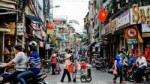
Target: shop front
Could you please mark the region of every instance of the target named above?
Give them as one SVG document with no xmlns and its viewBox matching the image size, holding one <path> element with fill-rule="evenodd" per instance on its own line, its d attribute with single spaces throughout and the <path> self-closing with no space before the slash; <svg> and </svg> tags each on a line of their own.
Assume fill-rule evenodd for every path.
<svg viewBox="0 0 150 84">
<path fill-rule="evenodd" d="M 150 39 L 149 41 L 150 37 L 150 32 L 149 34 L 150 30 L 150 26 L 143 24 L 142 25 L 142 32 L 143 44 L 143 48 L 144 54 L 147 59 L 150 59 Z"/>
<path fill-rule="evenodd" d="M 138 52 L 142 52 L 147 59 L 149 59 L 150 57 L 150 53 L 149 55 L 150 50 L 149 43 L 150 45 L 150 40 L 149 42 L 150 36 L 150 32 L 149 34 L 150 30 L 150 25 L 149 12 L 150 6 L 141 6 L 140 8 L 138 4 L 133 4 L 132 9 L 131 7 L 130 12 L 131 20 L 130 20 L 132 25 L 138 25 L 135 27 L 138 27 L 138 31 L 137 34 L 138 32 L 137 40 L 138 44 L 137 47 L 138 45 L 136 52 L 137 50 L 137 54 L 138 56 Z"/>
</svg>

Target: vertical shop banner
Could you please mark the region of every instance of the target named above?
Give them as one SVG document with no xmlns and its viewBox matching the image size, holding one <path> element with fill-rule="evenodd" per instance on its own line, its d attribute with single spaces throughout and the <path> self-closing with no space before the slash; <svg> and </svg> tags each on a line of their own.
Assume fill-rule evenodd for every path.
<svg viewBox="0 0 150 84">
<path fill-rule="evenodd" d="M 48 14 L 49 16 L 48 12 L 49 14 L 49 4 L 50 4 L 49 0 L 43 0 L 43 12 L 44 14 Z"/>
</svg>

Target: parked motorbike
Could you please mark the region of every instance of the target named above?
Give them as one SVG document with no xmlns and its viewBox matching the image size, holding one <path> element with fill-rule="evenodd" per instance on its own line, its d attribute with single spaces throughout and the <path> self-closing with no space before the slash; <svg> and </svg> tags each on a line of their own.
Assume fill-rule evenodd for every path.
<svg viewBox="0 0 150 84">
<path fill-rule="evenodd" d="M 47 77 L 47 73 L 50 72 L 48 70 L 44 70 L 44 71 L 35 76 L 31 78 L 27 78 L 26 80 L 27 84 L 46 84 L 45 80 L 43 80 Z M 4 71 L 7 69 L 5 68 L 1 68 L 0 71 L 0 76 L 5 75 L 5 76 L 10 74 L 11 73 Z M 16 84 L 16 81 L 10 81 L 9 80 L 10 84 Z M 6 63 L 0 62 L 0 66 L 4 64 Z"/>
</svg>

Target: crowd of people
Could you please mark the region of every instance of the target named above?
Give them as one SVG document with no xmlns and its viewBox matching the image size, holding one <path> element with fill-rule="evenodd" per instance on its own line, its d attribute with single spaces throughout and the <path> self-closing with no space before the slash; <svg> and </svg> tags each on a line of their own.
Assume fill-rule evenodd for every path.
<svg viewBox="0 0 150 84">
<path fill-rule="evenodd" d="M 116 83 L 116 79 L 120 76 L 120 84 L 124 84 L 125 81 L 128 80 L 127 75 L 128 75 L 128 71 L 133 71 L 133 75 L 131 80 L 135 82 L 139 82 L 143 81 L 143 78 L 142 78 L 144 74 L 147 67 L 147 61 L 145 57 L 144 57 L 142 53 L 140 53 L 139 52 L 138 57 L 136 57 L 132 54 L 127 55 L 125 49 L 123 49 L 117 53 L 115 57 L 113 68 L 114 68 L 113 73 L 114 75 L 113 82 Z"/>
</svg>

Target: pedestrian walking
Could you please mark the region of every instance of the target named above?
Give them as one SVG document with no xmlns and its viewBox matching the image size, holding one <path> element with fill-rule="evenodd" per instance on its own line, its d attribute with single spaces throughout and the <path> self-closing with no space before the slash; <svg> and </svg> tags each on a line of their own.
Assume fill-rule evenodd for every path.
<svg viewBox="0 0 150 84">
<path fill-rule="evenodd" d="M 65 75 L 67 74 L 68 78 L 68 82 L 72 81 L 71 80 L 70 72 L 68 70 L 68 66 L 72 64 L 71 59 L 70 61 L 71 54 L 66 54 L 65 57 L 64 70 L 61 80 L 61 82 L 64 82 Z"/>
<path fill-rule="evenodd" d="M 118 53 L 115 57 L 114 67 L 114 71 L 118 73 L 115 73 L 114 75 L 113 82 L 116 83 L 116 79 L 120 76 L 120 84 L 124 84 L 123 73 L 123 64 L 122 51 L 120 51 L 119 54 Z"/>
<path fill-rule="evenodd" d="M 53 75 L 57 74 L 55 72 L 57 61 L 57 56 L 54 52 L 52 55 L 51 61 L 52 65 L 52 75 Z"/>
</svg>

